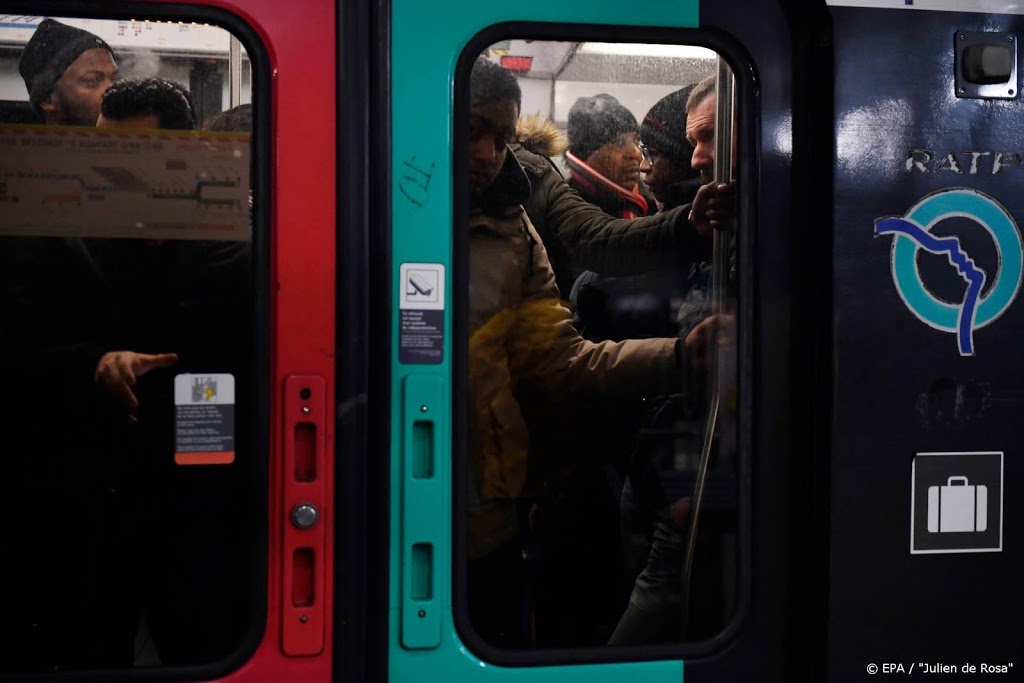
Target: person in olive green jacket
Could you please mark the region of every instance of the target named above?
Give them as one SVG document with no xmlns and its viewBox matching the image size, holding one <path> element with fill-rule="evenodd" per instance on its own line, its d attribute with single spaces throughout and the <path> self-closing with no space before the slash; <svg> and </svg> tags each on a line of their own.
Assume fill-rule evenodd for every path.
<svg viewBox="0 0 1024 683">
<path fill-rule="evenodd" d="M 680 256 L 690 260 L 709 258 L 711 247 L 710 234 L 694 227 L 688 220 L 690 205 L 679 207 L 652 216 L 630 219 L 612 217 L 601 208 L 588 202 L 568 184 L 550 158 L 565 151 L 565 139 L 552 122 L 529 116 L 518 124 L 515 141 L 510 147 L 529 179 L 530 193 L 522 205 L 543 242 L 551 261 L 559 291 L 566 300 L 577 276 L 586 269 L 608 276 L 640 275 L 657 267 L 678 262 Z"/>
<path fill-rule="evenodd" d="M 515 625 L 522 608 L 521 526 L 519 505 L 527 483 L 529 432 L 517 398 L 523 390 L 551 398 L 551 406 L 573 395 L 590 395 L 605 399 L 626 399 L 678 390 L 690 368 L 706 367 L 706 350 L 714 320 L 696 328 L 685 340 L 676 338 L 594 343 L 583 339 L 572 326 L 570 311 L 562 304 L 545 246 L 522 206 L 531 193 L 528 176 L 508 146 L 515 133 L 521 99 L 518 83 L 510 72 L 483 58 L 474 65 L 471 80 L 469 167 L 471 210 L 468 228 L 470 261 L 469 301 L 468 500 L 467 539 L 470 612 L 476 630 L 494 645 L 522 645 L 523 630 Z"/>
</svg>

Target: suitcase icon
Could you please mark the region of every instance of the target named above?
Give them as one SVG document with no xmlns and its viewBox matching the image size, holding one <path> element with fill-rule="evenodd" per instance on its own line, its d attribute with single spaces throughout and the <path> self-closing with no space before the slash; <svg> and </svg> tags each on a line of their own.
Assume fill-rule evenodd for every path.
<svg viewBox="0 0 1024 683">
<path fill-rule="evenodd" d="M 987 487 L 983 485 L 976 486 L 968 484 L 968 478 L 964 476 L 949 477 L 945 486 L 929 486 L 928 491 L 928 511 L 927 530 L 932 533 L 965 532 L 984 532 L 987 527 Z"/>
</svg>

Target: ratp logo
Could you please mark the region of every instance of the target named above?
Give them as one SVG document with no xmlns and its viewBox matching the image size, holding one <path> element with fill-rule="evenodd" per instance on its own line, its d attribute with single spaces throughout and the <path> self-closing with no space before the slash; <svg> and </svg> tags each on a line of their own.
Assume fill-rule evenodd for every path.
<svg viewBox="0 0 1024 683">
<path fill-rule="evenodd" d="M 1021 284 L 1024 249 L 1018 226 L 1004 207 L 987 195 L 967 188 L 952 188 L 928 195 L 916 204 L 903 217 L 887 217 L 876 220 L 874 230 L 875 236 L 894 235 L 891 253 L 891 269 L 896 288 L 907 307 L 917 318 L 935 329 L 955 334 L 960 354 L 966 356 L 975 355 L 973 332 L 991 323 L 1003 314 L 1016 297 Z M 994 273 L 985 273 L 963 249 L 958 238 L 936 236 L 930 232 L 940 222 L 950 218 L 966 218 L 983 227 L 995 242 L 997 263 Z M 967 285 L 963 301 L 954 304 L 938 298 L 924 286 L 917 263 L 917 255 L 919 248 L 933 254 L 944 255 Z M 985 285 L 989 277 L 994 277 L 994 281 L 985 293 Z"/>
</svg>

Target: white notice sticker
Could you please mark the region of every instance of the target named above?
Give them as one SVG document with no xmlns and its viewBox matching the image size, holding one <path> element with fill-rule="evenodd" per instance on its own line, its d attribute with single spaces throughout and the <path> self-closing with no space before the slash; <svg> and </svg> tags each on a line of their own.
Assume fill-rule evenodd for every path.
<svg viewBox="0 0 1024 683">
<path fill-rule="evenodd" d="M 218 373 L 214 374 L 181 374 L 176 376 L 174 383 L 175 407 L 175 462 L 180 465 L 199 465 L 228 464 L 234 461 L 235 451 L 234 406 L 235 402 L 235 380 L 232 374 Z"/>
<path fill-rule="evenodd" d="M 400 269 L 399 302 L 399 362 L 407 364 L 439 364 L 443 360 L 445 292 L 445 265 L 438 263 L 402 263 Z"/>
</svg>

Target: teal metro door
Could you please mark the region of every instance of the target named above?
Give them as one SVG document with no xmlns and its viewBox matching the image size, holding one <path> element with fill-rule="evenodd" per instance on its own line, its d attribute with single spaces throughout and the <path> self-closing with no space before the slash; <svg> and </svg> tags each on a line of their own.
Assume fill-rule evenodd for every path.
<svg viewBox="0 0 1024 683">
<path fill-rule="evenodd" d="M 795 175 L 790 30 L 775 2 L 751 3 L 746 15 L 688 2 L 653 2 L 641 8 L 609 2 L 456 3 L 442 12 L 418 2 L 394 0 L 390 7 L 391 465 L 389 680 L 673 681 L 788 672 L 800 628 L 785 600 L 786 573 L 815 559 L 791 521 L 810 503 L 795 494 L 786 473 L 808 455 L 793 446 L 788 425 L 802 405 L 791 397 L 799 375 L 789 371 L 794 343 L 814 322 L 793 317 L 792 215 L 788 190 Z"/>
</svg>

